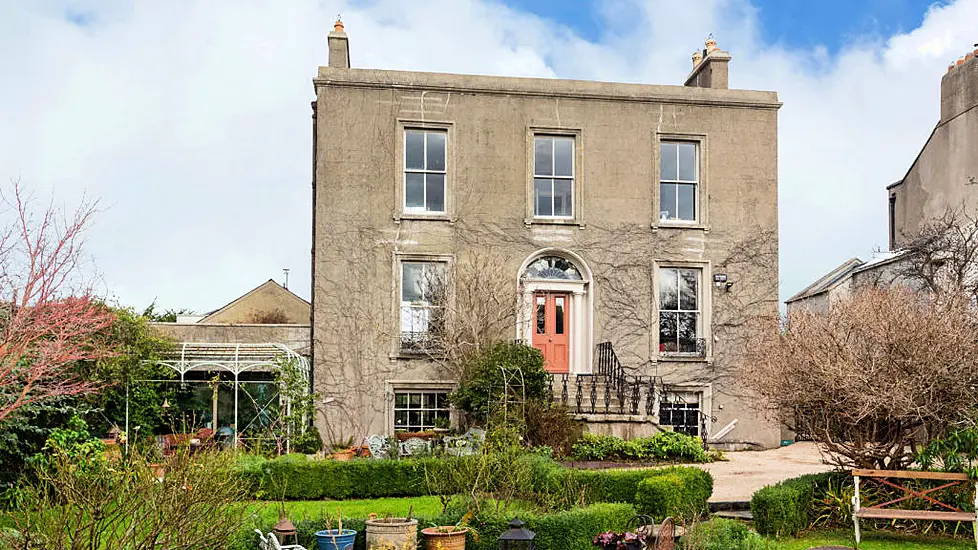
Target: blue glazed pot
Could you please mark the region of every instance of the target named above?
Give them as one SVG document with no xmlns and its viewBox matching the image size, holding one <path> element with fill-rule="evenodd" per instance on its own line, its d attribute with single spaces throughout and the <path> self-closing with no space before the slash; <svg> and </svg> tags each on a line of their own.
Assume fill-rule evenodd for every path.
<svg viewBox="0 0 978 550">
<path fill-rule="evenodd" d="M 344 529 L 340 531 L 336 529 L 317 531 L 315 534 L 317 541 L 318 550 L 352 550 L 357 532 L 356 530 L 348 529 Z"/>
</svg>

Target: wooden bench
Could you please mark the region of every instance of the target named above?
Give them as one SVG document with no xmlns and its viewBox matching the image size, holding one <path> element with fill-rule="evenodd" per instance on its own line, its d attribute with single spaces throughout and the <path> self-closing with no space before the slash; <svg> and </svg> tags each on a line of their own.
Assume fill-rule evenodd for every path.
<svg viewBox="0 0 978 550">
<path fill-rule="evenodd" d="M 895 519 L 970 522 L 975 524 L 975 532 L 976 548 L 978 548 L 978 518 L 974 512 L 966 512 L 952 505 L 942 502 L 929 494 L 937 491 L 960 485 L 973 484 L 968 475 L 963 473 L 885 470 L 854 469 L 852 473 L 854 484 L 854 494 L 852 498 L 855 536 L 855 548 L 858 549 L 860 538 L 859 519 Z M 860 478 L 905 492 L 904 496 L 871 506 L 862 507 L 860 499 Z M 912 498 L 920 498 L 929 502 L 942 510 L 897 509 L 887 507 Z M 909 487 L 891 479 L 920 480 L 934 480 L 941 483 L 934 487 L 920 490 Z M 975 503 L 978 508 L 978 484 L 974 484 L 975 489 Z"/>
</svg>

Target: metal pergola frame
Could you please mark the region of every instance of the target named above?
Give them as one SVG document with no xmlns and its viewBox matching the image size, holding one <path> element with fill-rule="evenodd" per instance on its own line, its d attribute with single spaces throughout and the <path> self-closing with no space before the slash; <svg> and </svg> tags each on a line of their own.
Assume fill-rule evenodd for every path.
<svg viewBox="0 0 978 550">
<path fill-rule="evenodd" d="M 179 382 L 184 384 L 186 374 L 192 372 L 228 372 L 234 376 L 234 446 L 238 446 L 240 434 L 238 412 L 239 375 L 246 372 L 268 372 L 280 369 L 282 361 L 295 361 L 306 382 L 310 381 L 311 369 L 308 359 L 284 344 L 278 343 L 224 343 L 202 342 L 181 342 L 170 351 L 164 354 L 163 358 L 152 362 L 169 368 L 179 374 Z M 125 431 L 128 443 L 129 437 L 129 405 L 127 383 L 126 408 L 126 422 Z"/>
</svg>

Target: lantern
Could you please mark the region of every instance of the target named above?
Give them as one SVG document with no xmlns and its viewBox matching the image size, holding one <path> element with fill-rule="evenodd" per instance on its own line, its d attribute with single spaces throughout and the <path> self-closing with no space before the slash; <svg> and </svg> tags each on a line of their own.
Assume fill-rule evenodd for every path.
<svg viewBox="0 0 978 550">
<path fill-rule="evenodd" d="M 499 550 L 533 550 L 534 546 L 533 541 L 535 537 L 535 533 L 525 528 L 525 523 L 517 518 L 514 518 L 509 525 L 510 528 L 499 537 L 499 542 L 498 546 Z"/>
<path fill-rule="evenodd" d="M 298 540 L 296 527 L 294 525 L 287 517 L 283 510 L 280 514 L 280 518 L 272 530 L 282 546 L 287 545 L 286 536 L 293 536 L 292 544 L 298 545 Z"/>
</svg>

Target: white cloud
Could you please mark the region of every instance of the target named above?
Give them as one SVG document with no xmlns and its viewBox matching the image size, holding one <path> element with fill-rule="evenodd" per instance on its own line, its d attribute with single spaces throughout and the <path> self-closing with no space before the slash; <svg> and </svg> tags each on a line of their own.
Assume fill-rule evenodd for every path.
<svg viewBox="0 0 978 550">
<path fill-rule="evenodd" d="M 973 42 L 973 21 L 978 20 L 978 0 L 964 0 L 931 9 L 919 29 L 891 37 L 862 36 L 831 59 L 823 49 L 797 50 L 762 42 L 754 10 L 746 0 L 700 1 L 696 8 L 673 2 L 618 0 L 601 4 L 604 27 L 599 43 L 588 42 L 558 24 L 484 0 L 376 1 L 349 5 L 341 1 L 193 1 L 107 4 L 77 1 L 0 4 L 0 145 L 0 178 L 16 177 L 69 203 L 83 191 L 102 198 L 105 209 L 89 237 L 89 248 L 104 275 L 105 284 L 122 302 L 142 306 L 157 296 L 164 307 L 215 308 L 289 266 L 292 288 L 308 296 L 310 231 L 310 124 L 311 78 L 326 59 L 325 35 L 340 12 L 350 34 L 352 64 L 363 67 L 680 84 L 688 71 L 690 54 L 710 31 L 732 55 L 731 85 L 737 87 L 777 90 L 785 104 L 780 115 L 780 192 L 783 296 L 789 295 L 843 260 L 886 244 L 885 185 L 901 177 L 938 119 L 940 78 L 948 63 Z"/>
</svg>

